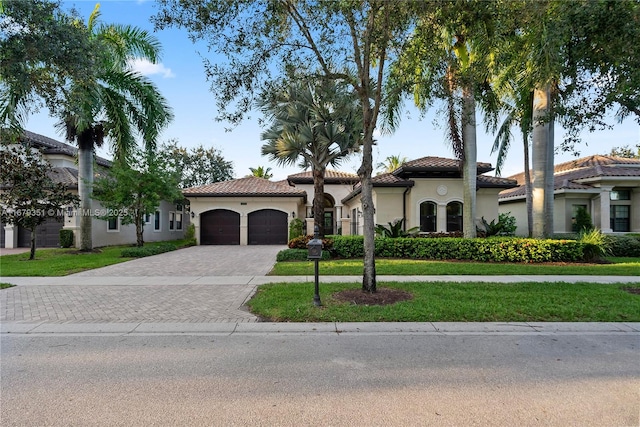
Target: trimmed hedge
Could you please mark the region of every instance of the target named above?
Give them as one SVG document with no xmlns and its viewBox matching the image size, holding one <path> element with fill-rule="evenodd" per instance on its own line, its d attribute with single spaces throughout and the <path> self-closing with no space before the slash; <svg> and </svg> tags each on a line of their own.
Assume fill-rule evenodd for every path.
<svg viewBox="0 0 640 427">
<path fill-rule="evenodd" d="M 435 239 L 427 238 L 375 238 L 375 255 L 380 257 L 414 259 L 451 260 L 464 260 L 486 262 L 575 262 L 584 260 L 583 245 L 573 240 L 544 240 L 504 237 L 469 239 L 444 237 Z M 363 236 L 332 236 L 334 242 L 332 253 L 336 256 L 342 258 L 359 258 L 364 256 Z"/>
<path fill-rule="evenodd" d="M 177 245 L 170 243 L 163 243 L 158 245 L 143 247 L 135 247 L 123 249 L 121 252 L 121 257 L 128 257 L 137 258 L 155 255 L 166 252 L 177 250 Z"/>
<path fill-rule="evenodd" d="M 73 246 L 74 244 L 74 234 L 72 230 L 65 229 L 61 229 L 59 232 L 60 244 L 62 248 L 69 248 Z"/>
<path fill-rule="evenodd" d="M 291 239 L 288 243 L 288 247 L 291 249 L 307 249 L 307 243 L 315 237 L 312 235 L 307 235 L 305 236 L 301 236 Z M 323 243 L 323 250 L 331 250 L 333 247 L 333 239 L 326 236 L 322 239 Z"/>
<path fill-rule="evenodd" d="M 277 255 L 276 260 L 277 262 L 288 261 L 308 261 L 308 249 L 286 249 L 281 251 Z M 331 257 L 331 253 L 326 250 L 322 250 L 322 260 L 329 260 Z"/>
<path fill-rule="evenodd" d="M 640 236 L 634 235 L 607 235 L 608 250 L 611 256 L 618 257 L 640 257 Z"/>
</svg>

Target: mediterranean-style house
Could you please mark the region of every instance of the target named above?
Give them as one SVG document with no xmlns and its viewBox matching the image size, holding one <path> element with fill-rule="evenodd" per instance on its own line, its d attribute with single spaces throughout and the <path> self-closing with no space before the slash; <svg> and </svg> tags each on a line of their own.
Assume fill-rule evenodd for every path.
<svg viewBox="0 0 640 427">
<path fill-rule="evenodd" d="M 610 156 L 594 155 L 556 165 L 554 169 L 554 233 L 571 233 L 577 210 L 584 208 L 590 214 L 594 226 L 605 233 L 615 233 L 640 232 L 640 159 L 633 159 Z M 517 235 L 527 235 L 527 228 L 524 177 L 522 173 L 511 177 L 516 180 L 520 186 L 502 191 L 499 196 L 499 213 L 510 212 L 517 220 Z"/>
<path fill-rule="evenodd" d="M 305 218 L 308 232 L 313 229 L 312 204 L 314 193 L 311 171 L 290 175 L 285 181 L 273 182 L 261 178 L 249 177 L 185 189 L 183 194 L 190 204 L 199 244 L 286 244 L 288 239 L 288 227 L 293 218 Z M 450 232 L 462 230 L 463 184 L 459 160 L 434 157 L 425 157 L 405 163 L 393 172 L 373 177 L 374 221 L 382 225 L 404 218 L 406 228 L 419 227 L 421 232 Z M 325 234 L 340 234 L 347 235 L 362 234 L 362 211 L 360 182 L 357 175 L 328 170 L 325 176 L 325 193 L 324 224 Z M 478 163 L 477 188 L 477 225 L 482 217 L 490 221 L 498 217 L 498 192 L 517 186 L 516 180 L 488 176 L 484 174 L 493 170 L 489 163 Z"/>
<path fill-rule="evenodd" d="M 57 182 L 63 182 L 71 193 L 78 194 L 78 182 L 77 149 L 70 145 L 26 130 L 19 143 L 27 144 L 41 152 L 43 156 L 53 167 L 53 179 Z M 184 206 L 163 201 L 153 215 L 147 215 L 144 230 L 144 241 L 162 241 L 182 238 L 189 223 L 189 217 Z M 132 244 L 136 242 L 135 225 L 122 225 L 118 219 L 104 220 L 94 217 L 92 227 L 92 239 L 94 247 L 125 244 Z M 62 228 L 73 230 L 78 248 L 80 236 L 79 229 L 80 218 L 77 209 L 69 208 L 64 210 L 64 216 L 62 221 L 51 218 L 36 229 L 36 241 L 38 247 L 60 247 L 59 232 Z M 30 231 L 16 225 L 2 224 L 0 228 L 1 239 L 0 248 L 30 247 Z M 96 172 L 109 168 L 112 164 L 109 160 L 96 156 Z M 92 212 L 101 211 L 101 206 L 98 201 L 92 200 Z"/>
</svg>

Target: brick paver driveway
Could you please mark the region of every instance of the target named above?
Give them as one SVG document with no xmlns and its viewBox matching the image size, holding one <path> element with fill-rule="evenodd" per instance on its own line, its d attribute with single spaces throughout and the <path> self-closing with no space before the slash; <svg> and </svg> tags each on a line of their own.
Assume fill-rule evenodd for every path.
<svg viewBox="0 0 640 427">
<path fill-rule="evenodd" d="M 166 323 L 254 322 L 258 319 L 244 308 L 243 303 L 255 292 L 255 285 L 249 284 L 247 277 L 266 275 L 274 265 L 277 252 L 284 246 L 197 246 L 58 278 L 16 278 L 12 281 L 19 286 L 0 291 L 0 322 L 37 323 L 119 323 L 123 322 Z"/>
<path fill-rule="evenodd" d="M 141 258 L 124 263 L 113 265 L 76 274 L 68 277 L 83 276 L 126 276 L 130 277 L 145 276 L 264 276 L 269 272 L 275 263 L 276 256 L 279 251 L 286 248 L 286 246 L 271 245 L 259 246 L 227 246 L 208 245 L 204 246 L 195 246 L 150 257 Z"/>
</svg>

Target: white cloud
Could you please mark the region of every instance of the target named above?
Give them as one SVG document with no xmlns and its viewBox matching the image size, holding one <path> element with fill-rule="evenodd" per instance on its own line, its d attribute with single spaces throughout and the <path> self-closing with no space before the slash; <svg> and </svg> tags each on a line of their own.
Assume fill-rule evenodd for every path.
<svg viewBox="0 0 640 427">
<path fill-rule="evenodd" d="M 147 76 L 159 74 L 164 78 L 174 78 L 175 75 L 170 68 L 167 68 L 161 63 L 154 64 L 145 59 L 135 59 L 130 61 L 129 62 L 132 70 L 138 72 L 143 75 Z"/>
</svg>

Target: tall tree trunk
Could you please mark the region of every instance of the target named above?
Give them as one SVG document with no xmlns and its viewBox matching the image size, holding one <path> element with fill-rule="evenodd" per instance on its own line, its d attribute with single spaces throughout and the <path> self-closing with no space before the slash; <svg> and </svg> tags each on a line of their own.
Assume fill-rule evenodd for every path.
<svg viewBox="0 0 640 427">
<path fill-rule="evenodd" d="M 549 237 L 553 235 L 554 231 L 554 129 L 553 100 L 553 94 L 550 94 L 550 105 L 549 109 L 550 113 L 548 129 L 547 159 L 545 165 L 545 176 L 544 213 L 545 219 L 544 226 L 544 233 L 545 237 Z"/>
<path fill-rule="evenodd" d="M 533 234 L 533 238 L 541 238 L 545 237 L 546 224 L 545 207 L 545 184 L 548 158 L 549 134 L 550 97 L 550 87 L 547 83 L 544 87 L 537 87 L 534 91 L 534 96 L 532 122 L 533 129 L 532 134 L 532 194 Z"/>
<path fill-rule="evenodd" d="M 527 217 L 527 227 L 528 237 L 532 237 L 533 233 L 533 221 L 532 198 L 531 173 L 530 172 L 530 160 L 528 138 L 528 133 L 523 135 L 524 144 L 524 170 L 525 190 L 525 194 Z"/>
<path fill-rule="evenodd" d="M 312 170 L 314 185 L 313 216 L 314 214 L 314 229 L 317 225 L 319 232 L 319 237 L 323 238 L 325 234 L 324 229 L 324 185 L 325 167 L 313 165 Z"/>
<path fill-rule="evenodd" d="M 81 132 L 78 136 L 78 191 L 80 199 L 80 251 L 90 251 L 93 249 L 92 238 L 92 216 L 90 215 L 92 207 L 92 189 L 94 176 L 93 169 L 93 150 L 94 148 L 92 130 L 90 129 Z"/>
<path fill-rule="evenodd" d="M 376 279 L 375 258 L 375 237 L 374 214 L 372 175 L 373 165 L 372 155 L 373 137 L 373 127 L 371 113 L 371 109 L 365 108 L 364 119 L 364 124 L 365 134 L 363 140 L 363 160 L 358 172 L 361 182 L 361 198 L 363 214 L 364 258 L 363 284 L 362 287 L 363 291 L 371 293 L 375 293 L 377 289 Z"/>
<path fill-rule="evenodd" d="M 36 227 L 34 227 L 34 228 L 30 230 L 30 255 L 29 260 L 33 260 L 35 259 L 36 245 Z"/>
<path fill-rule="evenodd" d="M 471 88 L 466 85 L 463 89 L 462 124 L 462 133 L 464 156 L 462 160 L 463 164 L 463 233 L 465 238 L 474 238 L 477 236 L 476 225 L 476 200 L 477 178 L 477 155 L 476 132 L 475 105 L 475 99 Z"/>
<path fill-rule="evenodd" d="M 135 217 L 136 227 L 136 234 L 137 246 L 141 248 L 144 244 L 144 235 L 143 237 L 144 229 L 144 214 L 140 206 L 137 210 Z"/>
</svg>

